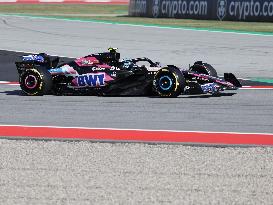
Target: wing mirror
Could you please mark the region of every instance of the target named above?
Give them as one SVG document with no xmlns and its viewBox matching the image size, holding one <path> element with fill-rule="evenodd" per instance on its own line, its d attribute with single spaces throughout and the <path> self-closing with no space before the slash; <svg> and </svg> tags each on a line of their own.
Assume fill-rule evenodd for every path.
<svg viewBox="0 0 273 205">
<path fill-rule="evenodd" d="M 161 67 L 161 63 L 159 62 L 155 62 L 156 67 Z"/>
</svg>

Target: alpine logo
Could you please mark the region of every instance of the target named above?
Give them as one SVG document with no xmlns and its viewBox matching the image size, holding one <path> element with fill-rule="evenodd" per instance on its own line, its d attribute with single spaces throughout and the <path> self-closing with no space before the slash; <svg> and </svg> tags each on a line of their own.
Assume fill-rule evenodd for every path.
<svg viewBox="0 0 273 205">
<path fill-rule="evenodd" d="M 218 20 L 223 20 L 226 15 L 227 11 L 227 0 L 218 0 L 217 5 L 217 17 L 220 19 Z"/>
<path fill-rule="evenodd" d="M 159 16 L 160 8 L 160 0 L 153 0 L 153 4 L 152 13 L 154 18 L 157 18 Z"/>
<path fill-rule="evenodd" d="M 94 74 L 86 74 L 78 76 L 77 80 L 78 86 L 83 87 L 97 87 L 104 86 L 105 84 L 105 73 L 98 73 Z"/>
</svg>

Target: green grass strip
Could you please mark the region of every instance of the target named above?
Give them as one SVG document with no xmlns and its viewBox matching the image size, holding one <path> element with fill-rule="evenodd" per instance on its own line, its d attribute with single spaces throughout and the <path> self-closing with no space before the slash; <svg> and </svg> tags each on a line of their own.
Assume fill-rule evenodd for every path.
<svg viewBox="0 0 273 205">
<path fill-rule="evenodd" d="M 252 81 L 255 81 L 260 82 L 273 84 L 273 79 L 271 78 L 251 78 Z"/>
</svg>

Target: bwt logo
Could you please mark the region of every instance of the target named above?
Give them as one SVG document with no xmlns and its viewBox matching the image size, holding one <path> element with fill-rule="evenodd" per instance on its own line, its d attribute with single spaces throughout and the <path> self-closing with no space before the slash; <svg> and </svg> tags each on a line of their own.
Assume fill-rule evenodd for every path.
<svg viewBox="0 0 273 205">
<path fill-rule="evenodd" d="M 105 73 L 99 73 L 95 74 L 87 74 L 81 75 L 77 78 L 78 86 L 84 87 L 86 86 L 93 87 L 97 87 L 104 86 L 105 84 Z"/>
<path fill-rule="evenodd" d="M 219 20 L 223 20 L 226 15 L 227 7 L 227 1 L 225 0 L 218 0 L 217 5 L 217 18 L 218 16 Z"/>
<path fill-rule="evenodd" d="M 153 4 L 152 11 L 153 17 L 156 18 L 159 16 L 160 8 L 160 0 L 153 0 Z"/>
</svg>

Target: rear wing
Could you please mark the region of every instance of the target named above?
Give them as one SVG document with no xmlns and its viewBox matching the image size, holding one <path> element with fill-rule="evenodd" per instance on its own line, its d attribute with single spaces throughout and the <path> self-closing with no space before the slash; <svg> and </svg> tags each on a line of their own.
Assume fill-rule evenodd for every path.
<svg viewBox="0 0 273 205">
<path fill-rule="evenodd" d="M 27 69 L 30 69 L 36 66 L 42 66 L 48 68 L 46 69 L 56 68 L 59 63 L 59 57 L 53 57 L 43 53 L 39 53 L 41 54 L 31 54 L 26 56 L 22 56 L 22 61 L 18 62 L 15 62 L 15 64 L 19 73 Z"/>
</svg>

